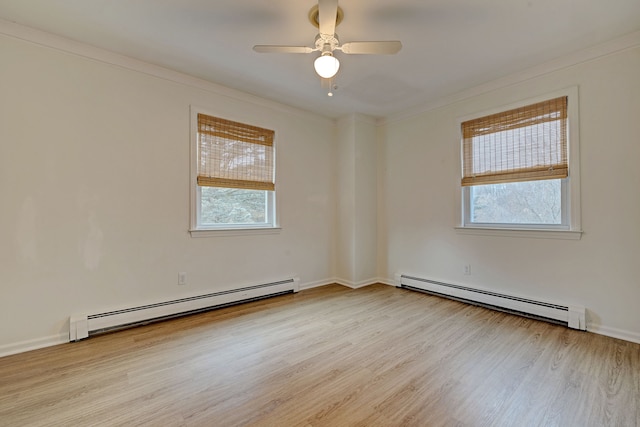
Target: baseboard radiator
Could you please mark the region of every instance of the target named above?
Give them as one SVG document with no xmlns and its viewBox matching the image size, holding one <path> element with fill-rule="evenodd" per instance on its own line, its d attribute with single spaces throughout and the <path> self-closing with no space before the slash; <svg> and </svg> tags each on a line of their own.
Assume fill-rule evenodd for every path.
<svg viewBox="0 0 640 427">
<path fill-rule="evenodd" d="M 586 330 L 585 307 L 573 305 L 565 305 L 535 300 L 470 287 L 447 283 L 401 274 L 397 274 L 395 278 L 398 287 L 440 296 L 475 305 L 536 319 L 567 326 L 574 329 Z"/>
<path fill-rule="evenodd" d="M 299 278 L 290 278 L 284 280 L 244 287 L 232 290 L 210 293 L 184 298 L 93 314 L 88 314 L 71 315 L 69 325 L 69 341 L 76 341 L 86 338 L 91 335 L 167 319 L 211 310 L 228 306 L 267 298 L 299 291 Z"/>
</svg>

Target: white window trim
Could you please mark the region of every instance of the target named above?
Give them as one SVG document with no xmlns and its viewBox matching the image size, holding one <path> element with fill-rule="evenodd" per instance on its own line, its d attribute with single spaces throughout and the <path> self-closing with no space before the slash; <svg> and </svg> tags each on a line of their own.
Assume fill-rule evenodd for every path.
<svg viewBox="0 0 640 427">
<path fill-rule="evenodd" d="M 579 120 L 579 95 L 578 85 L 528 99 L 465 116 L 457 118 L 457 133 L 456 150 L 458 161 L 456 208 L 458 215 L 458 223 L 455 227 L 456 231 L 461 234 L 499 236 L 568 239 L 580 239 L 582 234 L 581 217 L 580 186 Z M 567 206 L 562 215 L 568 215 L 568 226 L 560 226 L 500 224 L 477 224 L 469 225 L 466 216 L 469 210 L 464 208 L 467 200 L 465 196 L 466 191 L 459 183 L 461 174 L 461 124 L 466 121 L 537 103 L 563 96 L 568 96 L 568 140 L 569 178 L 563 180 L 564 189 L 563 193 L 566 198 L 561 201 Z"/>
<path fill-rule="evenodd" d="M 268 214 L 273 219 L 271 223 L 266 225 L 261 225 L 249 224 L 245 225 L 231 224 L 223 224 L 205 227 L 199 226 L 200 220 L 199 216 L 200 212 L 199 206 L 200 202 L 200 189 L 197 183 L 197 154 L 198 142 L 197 138 L 198 130 L 197 126 L 198 120 L 197 115 L 200 113 L 216 117 L 223 117 L 226 119 L 242 123 L 251 123 L 265 128 L 274 129 L 273 126 L 262 124 L 251 118 L 239 118 L 231 117 L 227 114 L 220 115 L 204 108 L 192 105 L 190 107 L 190 225 L 189 230 L 191 237 L 223 237 L 228 236 L 251 235 L 276 234 L 280 232 L 281 228 L 279 224 L 278 205 L 278 191 L 271 192 L 268 196 L 271 210 Z M 275 173 L 277 176 L 277 165 Z M 276 140 L 278 133 L 276 130 Z"/>
</svg>

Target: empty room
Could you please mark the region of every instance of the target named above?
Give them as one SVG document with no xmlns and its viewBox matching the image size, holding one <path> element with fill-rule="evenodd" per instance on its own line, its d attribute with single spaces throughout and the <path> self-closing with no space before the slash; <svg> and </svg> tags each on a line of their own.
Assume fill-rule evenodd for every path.
<svg viewBox="0 0 640 427">
<path fill-rule="evenodd" d="M 0 426 L 640 426 L 640 3 L 636 0 L 543 1 L 401 0 L 217 1 L 0 0 Z"/>
</svg>

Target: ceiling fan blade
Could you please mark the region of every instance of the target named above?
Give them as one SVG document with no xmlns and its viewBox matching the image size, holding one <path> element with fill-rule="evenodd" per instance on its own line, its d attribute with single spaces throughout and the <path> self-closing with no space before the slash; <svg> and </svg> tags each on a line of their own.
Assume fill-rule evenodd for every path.
<svg viewBox="0 0 640 427">
<path fill-rule="evenodd" d="M 400 51 L 402 47 L 401 41 L 371 41 L 369 42 L 352 42 L 344 43 L 340 48 L 345 54 L 394 54 Z"/>
<path fill-rule="evenodd" d="M 338 10 L 338 0 L 319 0 L 318 2 L 319 18 L 318 16 L 319 26 L 319 30 L 320 34 L 324 34 L 334 36 L 335 32 L 336 23 Z"/>
<path fill-rule="evenodd" d="M 291 46 L 269 45 L 255 45 L 253 48 L 254 51 L 261 53 L 310 53 L 316 50 L 310 47 L 304 46 Z"/>
</svg>

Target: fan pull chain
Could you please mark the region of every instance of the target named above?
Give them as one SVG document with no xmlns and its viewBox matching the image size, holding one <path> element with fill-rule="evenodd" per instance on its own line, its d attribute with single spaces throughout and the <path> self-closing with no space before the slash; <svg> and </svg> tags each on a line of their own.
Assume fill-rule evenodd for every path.
<svg viewBox="0 0 640 427">
<path fill-rule="evenodd" d="M 327 95 L 332 98 L 334 94 L 333 91 L 337 90 L 338 86 L 334 84 L 334 78 L 330 78 L 332 79 L 329 79 L 329 87 Z"/>
</svg>

